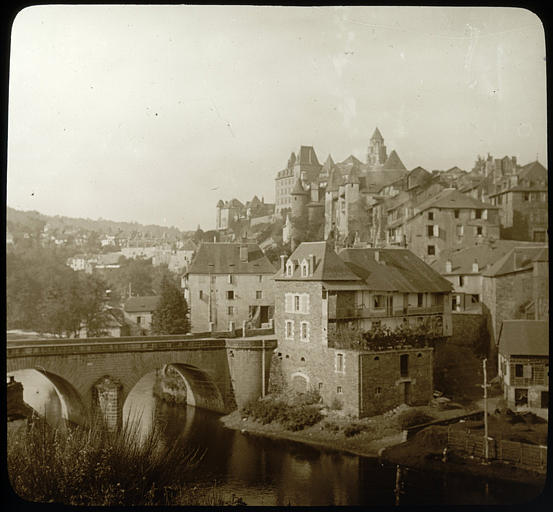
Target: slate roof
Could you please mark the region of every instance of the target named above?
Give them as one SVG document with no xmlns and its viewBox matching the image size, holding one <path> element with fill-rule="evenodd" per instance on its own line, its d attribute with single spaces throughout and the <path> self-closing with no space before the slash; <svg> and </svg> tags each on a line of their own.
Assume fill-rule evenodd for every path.
<svg viewBox="0 0 553 512">
<path fill-rule="evenodd" d="M 483 276 L 493 277 L 519 271 L 530 270 L 534 261 L 548 261 L 548 247 L 521 247 L 519 246 L 512 249 L 506 254 L 483 272 Z"/>
<path fill-rule="evenodd" d="M 543 244 L 528 242 L 524 242 L 513 240 L 495 240 L 492 244 L 486 243 L 469 247 L 455 251 L 443 251 L 439 259 L 434 261 L 430 264 L 433 269 L 442 274 L 446 274 L 446 263 L 449 259 L 452 264 L 452 272 L 447 275 L 471 274 L 473 261 L 477 260 L 479 267 L 479 272 L 484 272 L 497 262 L 513 249 L 516 247 L 543 247 Z"/>
<path fill-rule="evenodd" d="M 549 320 L 523 320 L 504 320 L 500 329 L 498 340 L 500 353 L 506 355 L 535 356 L 549 356 Z"/>
<path fill-rule="evenodd" d="M 195 251 L 197 247 L 196 248 L 196 244 L 190 239 L 186 239 L 188 240 L 185 240 L 181 249 L 181 250 L 186 251 Z"/>
<path fill-rule="evenodd" d="M 323 241 L 318 242 L 302 242 L 289 257 L 295 264 L 293 276 L 287 278 L 282 271 L 274 277 L 277 279 L 296 279 L 316 281 L 361 281 L 361 279 L 346 266 L 343 260 L 339 258 L 329 243 Z M 315 256 L 315 267 L 312 275 L 308 277 L 301 277 L 301 264 L 304 259 L 309 259 L 310 255 Z"/>
<path fill-rule="evenodd" d="M 313 146 L 304 146 L 302 145 L 297 153 L 297 156 L 295 162 L 296 165 L 315 165 L 320 166 Z"/>
<path fill-rule="evenodd" d="M 274 274 L 275 269 L 258 245 L 255 243 L 221 243 L 213 242 L 207 243 L 203 242 L 200 246 L 190 266 L 188 274 Z M 244 262 L 240 260 L 240 245 L 247 245 L 248 249 L 248 261 Z"/>
<path fill-rule="evenodd" d="M 124 304 L 124 310 L 129 313 L 134 312 L 151 312 L 155 310 L 159 301 L 160 296 L 145 296 L 131 297 L 126 300 Z"/>
<path fill-rule="evenodd" d="M 395 170 L 399 169 L 400 170 L 406 170 L 406 168 L 399 157 L 396 151 L 394 150 L 393 150 L 388 157 L 383 167 L 384 170 L 394 169 Z"/>
<path fill-rule="evenodd" d="M 484 203 L 472 197 L 462 193 L 456 189 L 444 189 L 435 196 L 420 204 L 416 207 L 419 213 L 429 208 L 448 208 L 452 209 L 459 208 L 482 209 L 498 209 L 499 207 L 492 205 L 488 203 Z"/>
<path fill-rule="evenodd" d="M 422 260 L 410 251 L 406 249 L 389 249 L 353 248 L 340 251 L 339 256 L 353 272 L 363 279 L 370 289 L 382 291 L 396 291 L 402 293 L 435 292 L 449 292 L 452 288 L 451 283 L 445 279 Z M 379 261 L 376 261 L 375 253 L 378 253 Z"/>
<path fill-rule="evenodd" d="M 547 179 L 547 170 L 539 161 L 535 161 L 521 167 L 518 173 L 517 173 L 520 179 L 527 179 L 531 178 L 531 173 L 537 172 L 540 174 L 544 173 Z"/>
</svg>

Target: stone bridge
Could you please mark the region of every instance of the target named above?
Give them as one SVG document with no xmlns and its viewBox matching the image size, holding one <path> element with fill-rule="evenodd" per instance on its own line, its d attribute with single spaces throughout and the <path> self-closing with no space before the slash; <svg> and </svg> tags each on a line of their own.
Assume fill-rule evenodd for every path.
<svg viewBox="0 0 553 512">
<path fill-rule="evenodd" d="M 230 412 L 251 399 L 264 395 L 268 385 L 271 356 L 276 344 L 274 335 L 222 339 L 213 337 L 200 338 L 189 335 L 173 335 L 150 337 L 92 338 L 29 340 L 7 341 L 7 373 L 23 383 L 23 388 L 30 370 L 36 370 L 53 387 L 61 405 L 61 417 L 81 425 L 91 419 L 91 414 L 99 410 L 110 428 L 118 428 L 122 423 L 123 405 L 129 393 L 140 379 L 148 373 L 171 366 L 186 382 L 188 404 L 222 413 Z"/>
</svg>

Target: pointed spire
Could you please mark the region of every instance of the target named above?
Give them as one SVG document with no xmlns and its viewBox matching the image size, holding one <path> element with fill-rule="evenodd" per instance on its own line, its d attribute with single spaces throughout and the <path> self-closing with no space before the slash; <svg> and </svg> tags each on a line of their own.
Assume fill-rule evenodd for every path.
<svg viewBox="0 0 553 512">
<path fill-rule="evenodd" d="M 370 140 L 375 140 L 382 141 L 384 140 L 377 126 Z"/>
<path fill-rule="evenodd" d="M 387 170 L 391 169 L 396 170 L 407 170 L 395 150 L 393 150 L 390 154 L 385 163 L 383 169 Z"/>
</svg>

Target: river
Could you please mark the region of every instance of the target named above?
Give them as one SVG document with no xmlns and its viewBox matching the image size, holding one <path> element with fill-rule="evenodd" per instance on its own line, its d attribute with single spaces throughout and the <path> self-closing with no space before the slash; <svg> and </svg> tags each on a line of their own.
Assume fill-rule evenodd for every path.
<svg viewBox="0 0 553 512">
<path fill-rule="evenodd" d="M 152 392 L 154 375 L 149 375 L 140 381 L 129 396 L 124 409 L 125 417 L 141 414 L 141 431 L 145 436 L 155 421 L 164 426 L 164 436 L 168 443 L 180 436 L 192 446 L 207 450 L 195 474 L 195 483 L 210 486 L 215 482 L 222 495 L 229 497 L 233 494 L 240 497 L 249 505 L 281 506 L 382 505 L 394 505 L 396 498 L 396 467 L 382 464 L 377 460 L 314 447 L 284 440 L 276 440 L 255 436 L 224 428 L 219 420 L 220 415 L 192 407 L 170 406 L 154 398 Z M 467 505 L 518 504 L 530 500 L 540 492 L 539 488 L 522 484 L 490 482 L 471 476 L 424 472 L 402 468 L 400 505 Z"/>
</svg>

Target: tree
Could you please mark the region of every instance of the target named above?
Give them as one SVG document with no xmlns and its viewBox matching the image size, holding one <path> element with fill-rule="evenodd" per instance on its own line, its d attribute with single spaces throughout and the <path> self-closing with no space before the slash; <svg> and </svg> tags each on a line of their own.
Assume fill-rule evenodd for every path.
<svg viewBox="0 0 553 512">
<path fill-rule="evenodd" d="M 183 334 L 189 332 L 188 309 L 187 304 L 182 293 L 179 288 L 168 276 L 164 276 L 161 283 L 161 288 L 160 299 L 157 307 L 152 316 L 152 331 L 157 334 Z"/>
</svg>

